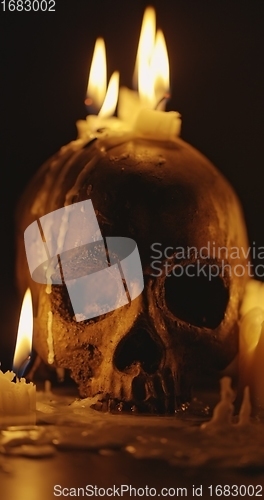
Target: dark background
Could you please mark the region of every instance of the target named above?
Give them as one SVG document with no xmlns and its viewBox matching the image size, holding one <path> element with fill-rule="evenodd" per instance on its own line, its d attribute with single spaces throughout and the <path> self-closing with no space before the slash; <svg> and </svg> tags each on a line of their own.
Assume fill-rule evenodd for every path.
<svg viewBox="0 0 264 500">
<path fill-rule="evenodd" d="M 14 278 L 14 213 L 17 200 L 29 180 L 43 162 L 63 145 L 76 137 L 75 121 L 86 116 L 83 103 L 95 39 L 98 35 L 105 37 L 109 75 L 117 68 L 121 73 L 121 84 L 131 87 L 135 60 L 143 12 L 148 2 L 133 0 L 56 0 L 56 12 L 3 12 L 1 3 L 0 25 L 1 47 L 0 61 L 1 171 L 1 306 L 0 359 L 4 370 L 11 368 L 19 310 Z M 251 245 L 264 246 L 263 216 L 264 212 L 263 182 L 264 178 L 263 152 L 264 132 L 264 113 L 263 98 L 264 80 L 263 59 L 264 37 L 264 2 L 260 0 L 243 1 L 225 0 L 158 0 L 152 2 L 157 14 L 157 25 L 164 30 L 170 61 L 172 98 L 167 108 L 179 111 L 183 117 L 182 138 L 203 152 L 229 179 L 241 199 L 245 214 Z"/>
</svg>

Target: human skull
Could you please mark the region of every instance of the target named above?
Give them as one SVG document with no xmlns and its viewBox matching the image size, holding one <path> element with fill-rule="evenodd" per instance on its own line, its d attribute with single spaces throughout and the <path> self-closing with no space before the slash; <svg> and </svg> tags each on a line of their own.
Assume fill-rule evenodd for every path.
<svg viewBox="0 0 264 500">
<path fill-rule="evenodd" d="M 98 138 L 87 143 L 81 140 L 72 142 L 46 163 L 30 185 L 21 202 L 19 210 L 19 234 L 17 275 L 22 291 L 29 285 L 33 293 L 35 317 L 34 344 L 39 355 L 47 363 L 70 370 L 72 378 L 77 382 L 82 397 L 100 395 L 101 399 L 126 408 L 137 407 L 146 411 L 173 412 L 184 402 L 189 400 L 194 379 L 204 369 L 208 372 L 223 368 L 236 356 L 238 341 L 238 312 L 247 278 L 247 235 L 239 202 L 230 185 L 209 161 L 196 150 L 180 139 L 164 142 L 132 137 L 113 142 Z M 138 297 L 120 308 L 95 318 L 77 322 L 66 287 L 62 285 L 52 285 L 49 291 L 46 286 L 33 282 L 28 272 L 22 233 L 32 221 L 65 205 L 91 198 L 103 237 L 127 237 L 137 241 L 144 277 L 144 290 Z M 245 250 L 234 257 L 230 257 L 232 246 Z M 209 273 L 217 267 L 222 271 L 213 278 Z M 188 253 L 179 255 L 179 249 L 191 249 Z M 237 265 L 245 272 L 234 272 Z M 199 266 L 204 269 L 199 275 Z"/>
</svg>

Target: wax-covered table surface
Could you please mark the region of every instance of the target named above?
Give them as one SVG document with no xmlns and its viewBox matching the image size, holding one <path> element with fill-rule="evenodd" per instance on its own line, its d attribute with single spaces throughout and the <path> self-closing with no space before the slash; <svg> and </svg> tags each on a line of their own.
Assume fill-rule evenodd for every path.
<svg viewBox="0 0 264 500">
<path fill-rule="evenodd" d="M 113 456 L 102 456 L 92 452 L 60 452 L 52 460 L 48 458 L 36 460 L 29 460 L 21 457 L 11 458 L 7 461 L 7 467 L 10 472 L 1 473 L 1 489 L 4 495 L 3 499 L 14 498 L 21 498 L 29 500 L 51 500 L 55 498 L 54 491 L 62 498 L 72 490 L 72 496 L 77 497 L 78 488 L 81 496 L 82 492 L 81 488 L 85 490 L 87 484 L 93 486 L 86 491 L 93 493 L 96 487 L 104 489 L 116 487 L 121 492 L 120 487 L 123 485 L 134 488 L 130 494 L 124 490 L 123 498 L 151 498 L 150 494 L 141 495 L 146 486 L 150 488 L 156 488 L 158 495 L 164 487 L 171 492 L 171 498 L 174 493 L 180 497 L 193 498 L 193 486 L 198 487 L 203 486 L 201 499 L 220 498 L 214 492 L 217 485 L 239 485 L 252 486 L 248 491 L 261 491 L 258 485 L 263 486 L 264 482 L 263 472 L 257 471 L 247 475 L 228 469 L 211 469 L 205 468 L 201 469 L 175 468 L 158 459 L 151 460 L 147 459 L 137 460 L 123 452 L 117 453 Z M 132 496 L 136 489 L 138 490 L 139 496 Z M 101 489 L 102 499 L 105 492 Z M 99 490 L 96 498 L 100 497 Z M 213 491 L 208 487 L 213 486 Z M 57 489 L 53 489 L 57 484 Z"/>
<path fill-rule="evenodd" d="M 1 486 L 7 498 L 38 498 L 48 500 L 57 496 L 107 496 L 106 489 L 110 497 L 114 490 L 124 497 L 177 496 L 216 498 L 228 492 L 241 497 L 259 496 L 263 495 L 264 479 L 263 456 L 264 444 L 264 426 L 258 419 L 252 419 L 248 425 L 240 427 L 235 418 L 231 426 L 214 427 L 210 429 L 200 425 L 209 418 L 198 411 L 198 401 L 193 401 L 190 409 L 178 416 L 170 417 L 102 413 L 93 409 L 94 401 L 88 399 L 80 400 L 57 390 L 37 393 L 36 425 L 0 428 L 0 468 Z M 214 394 L 203 395 L 210 403 L 216 398 Z"/>
</svg>

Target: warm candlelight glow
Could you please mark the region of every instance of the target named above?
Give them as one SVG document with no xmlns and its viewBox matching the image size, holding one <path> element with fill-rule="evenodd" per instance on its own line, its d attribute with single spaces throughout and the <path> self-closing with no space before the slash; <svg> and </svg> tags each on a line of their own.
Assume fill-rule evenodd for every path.
<svg viewBox="0 0 264 500">
<path fill-rule="evenodd" d="M 138 78 L 138 89 L 140 98 L 143 104 L 152 109 L 156 107 L 159 102 L 167 93 L 169 89 L 169 67 L 168 56 L 164 36 L 161 30 L 156 31 L 155 10 L 150 7 L 146 9 L 143 20 L 137 56 L 134 78 Z"/>
<path fill-rule="evenodd" d="M 28 288 L 25 294 L 24 299 L 22 305 L 21 312 L 18 329 L 17 339 L 14 357 L 13 366 L 16 373 L 18 373 L 24 365 L 26 360 L 29 358 L 31 352 L 32 346 L 33 324 L 33 316 L 32 299 L 30 289 Z"/>
<path fill-rule="evenodd" d="M 101 117 L 106 118 L 113 115 L 117 104 L 119 83 L 119 72 L 114 72 L 110 79 L 107 91 L 106 92 L 107 73 L 106 54 L 104 41 L 102 38 L 98 38 L 95 45 L 88 83 L 86 104 L 96 109 L 96 111 Z"/>
</svg>

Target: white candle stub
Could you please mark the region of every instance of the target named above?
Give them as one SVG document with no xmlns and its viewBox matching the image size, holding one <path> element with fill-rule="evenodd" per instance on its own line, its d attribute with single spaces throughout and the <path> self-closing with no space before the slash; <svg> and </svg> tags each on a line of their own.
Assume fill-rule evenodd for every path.
<svg viewBox="0 0 264 500">
<path fill-rule="evenodd" d="M 16 383 L 12 383 L 16 376 L 14 372 L 8 371 L 4 373 L 0 370 L 0 424 L 12 425 L 17 424 L 34 424 L 36 420 L 36 387 L 32 382 L 26 383 L 25 378 L 16 379 Z"/>
<path fill-rule="evenodd" d="M 124 87 L 120 89 L 118 111 L 118 116 L 123 124 L 134 133 L 136 137 L 141 137 L 156 141 L 173 140 L 180 135 L 181 127 L 181 116 L 178 112 L 174 111 L 167 112 L 150 109 L 143 105 L 137 93 Z"/>
<path fill-rule="evenodd" d="M 138 115 L 134 126 L 134 130 L 137 135 L 148 138 L 154 140 L 172 140 L 176 138 L 180 133 L 181 126 L 180 113 L 172 111 L 166 113 L 162 111 L 158 111 L 149 109 L 142 109 Z"/>
<path fill-rule="evenodd" d="M 245 293 L 241 309 L 242 319 L 240 324 L 239 353 L 239 375 L 241 388 L 249 386 L 253 404 L 255 408 L 260 408 L 264 409 L 264 392 L 263 388 L 264 366 L 264 284 L 256 280 L 250 280 L 246 287 Z"/>
</svg>

